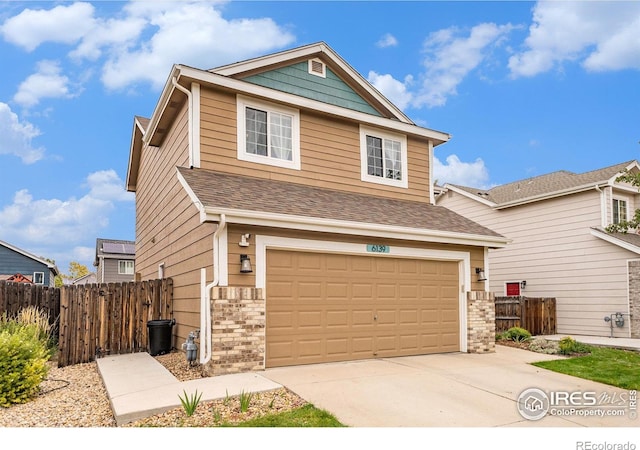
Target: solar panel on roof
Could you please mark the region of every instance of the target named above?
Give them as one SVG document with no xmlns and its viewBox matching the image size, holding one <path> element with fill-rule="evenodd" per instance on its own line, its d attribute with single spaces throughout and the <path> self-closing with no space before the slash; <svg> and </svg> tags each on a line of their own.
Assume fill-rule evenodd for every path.
<svg viewBox="0 0 640 450">
<path fill-rule="evenodd" d="M 105 242 L 102 246 L 103 252 L 108 253 L 127 254 L 131 254 L 135 253 L 135 245 L 131 244 L 115 243 Z"/>
</svg>

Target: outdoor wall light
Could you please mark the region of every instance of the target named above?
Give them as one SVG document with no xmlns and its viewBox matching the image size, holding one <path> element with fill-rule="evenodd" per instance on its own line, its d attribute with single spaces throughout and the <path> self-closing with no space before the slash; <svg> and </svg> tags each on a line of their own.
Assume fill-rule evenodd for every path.
<svg viewBox="0 0 640 450">
<path fill-rule="evenodd" d="M 523 288 L 523 291 L 526 287 L 526 283 L 527 284 L 526 280 L 522 280 L 524 281 L 521 281 L 520 286 L 522 290 Z"/>
<path fill-rule="evenodd" d="M 476 268 L 475 270 L 478 278 L 478 282 L 486 281 L 487 279 L 485 275 L 484 269 L 480 268 Z"/>
<path fill-rule="evenodd" d="M 250 273 L 252 272 L 252 268 L 251 263 L 249 256 L 245 254 L 241 254 L 240 257 L 240 261 L 241 265 L 240 272 L 243 273 Z"/>
</svg>

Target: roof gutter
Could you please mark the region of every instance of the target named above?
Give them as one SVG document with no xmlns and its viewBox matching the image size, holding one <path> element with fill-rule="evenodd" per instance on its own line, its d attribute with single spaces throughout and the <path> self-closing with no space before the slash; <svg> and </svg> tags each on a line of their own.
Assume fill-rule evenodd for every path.
<svg viewBox="0 0 640 450">
<path fill-rule="evenodd" d="M 366 236 L 391 239 L 408 240 L 426 242 L 481 246 L 493 248 L 504 248 L 511 240 L 501 236 L 497 236 L 473 234 L 389 225 L 347 221 L 340 221 L 314 217 L 272 213 L 257 211 L 205 207 L 201 210 L 205 221 L 219 221 L 224 216 L 227 223 L 273 227 L 298 230 L 303 229 L 313 231 Z"/>
</svg>

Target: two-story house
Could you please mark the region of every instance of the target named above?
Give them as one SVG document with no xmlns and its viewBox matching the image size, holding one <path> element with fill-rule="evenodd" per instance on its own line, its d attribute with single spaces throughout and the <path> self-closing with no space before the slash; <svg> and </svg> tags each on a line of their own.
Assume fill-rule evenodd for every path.
<svg viewBox="0 0 640 450">
<path fill-rule="evenodd" d="M 55 278 L 59 273 L 57 267 L 51 262 L 36 256 L 11 244 L 0 241 L 0 280 L 4 280 L 26 282 L 30 282 L 35 284 L 53 287 L 55 284 Z"/>
<path fill-rule="evenodd" d="M 93 264 L 96 270 L 93 282 L 84 277 L 80 282 L 84 284 L 90 282 L 104 283 L 115 282 L 126 282 L 133 281 L 135 277 L 135 241 L 98 238 L 96 242 L 95 255 Z"/>
<path fill-rule="evenodd" d="M 468 351 L 467 292 L 486 290 L 476 271 L 486 270 L 488 248 L 505 246 L 508 241 L 497 233 L 434 203 L 432 165 L 434 147 L 446 142 L 450 135 L 416 125 L 323 42 L 208 70 L 174 64 L 151 118 L 134 118 L 126 188 L 136 193 L 136 271 L 142 279 L 172 277 L 178 347 L 194 329 L 200 330 L 200 362 L 213 374 L 287 365 L 440 352 Z"/>
<path fill-rule="evenodd" d="M 436 202 L 500 233 L 512 241 L 504 248 L 489 250 L 490 269 L 487 273 L 489 289 L 499 295 L 525 295 L 531 297 L 556 297 L 557 332 L 562 334 L 625 337 L 640 338 L 640 237 L 635 230 L 624 233 L 607 233 L 608 225 L 631 219 L 636 209 L 640 207 L 638 188 L 615 180 L 627 170 L 637 173 L 640 169 L 637 161 L 628 161 L 608 167 L 582 173 L 559 171 L 494 187 L 488 190 L 450 184 L 445 185 L 438 196 Z"/>
</svg>

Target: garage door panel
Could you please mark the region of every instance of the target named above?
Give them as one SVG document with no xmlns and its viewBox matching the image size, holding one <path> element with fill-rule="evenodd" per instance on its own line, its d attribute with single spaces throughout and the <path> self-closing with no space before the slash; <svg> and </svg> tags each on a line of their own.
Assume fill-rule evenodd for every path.
<svg viewBox="0 0 640 450">
<path fill-rule="evenodd" d="M 267 367 L 391 356 L 399 356 L 459 350 L 458 262 L 428 261 L 376 256 L 361 256 L 268 250 L 267 255 L 267 322 L 266 339 Z"/>
</svg>

